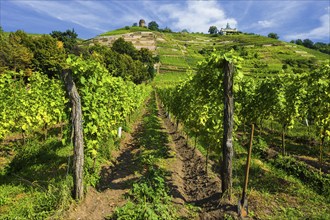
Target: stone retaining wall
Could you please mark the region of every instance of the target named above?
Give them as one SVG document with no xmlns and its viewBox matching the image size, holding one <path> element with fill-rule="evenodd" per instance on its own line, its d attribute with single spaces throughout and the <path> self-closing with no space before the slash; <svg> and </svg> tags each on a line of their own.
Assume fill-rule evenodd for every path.
<svg viewBox="0 0 330 220">
<path fill-rule="evenodd" d="M 130 33 L 126 34 L 109 36 L 99 36 L 95 38 L 91 41 L 90 45 L 92 45 L 96 43 L 100 43 L 102 45 L 108 46 L 110 47 L 114 41 L 121 37 L 125 39 L 124 40 L 128 42 L 132 42 L 132 43 L 137 49 L 146 48 L 152 51 L 156 51 L 156 39 L 157 41 L 156 35 L 152 32 L 133 32 L 135 33 Z"/>
</svg>

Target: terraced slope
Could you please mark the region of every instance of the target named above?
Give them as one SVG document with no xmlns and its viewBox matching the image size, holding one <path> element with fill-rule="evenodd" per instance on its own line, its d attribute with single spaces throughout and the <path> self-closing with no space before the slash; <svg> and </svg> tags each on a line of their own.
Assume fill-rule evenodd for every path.
<svg viewBox="0 0 330 220">
<path fill-rule="evenodd" d="M 98 43 L 102 45 L 109 46 L 111 46 L 113 42 L 121 37 L 126 41 L 134 43 L 133 44 L 137 49 L 146 48 L 152 51 L 156 51 L 156 37 L 154 33 L 150 31 L 138 31 L 140 32 L 136 32 L 121 34 L 115 35 L 99 36 L 92 39 L 89 44 L 93 44 Z"/>
<path fill-rule="evenodd" d="M 260 66 L 263 72 L 278 73 L 284 71 L 289 71 L 298 72 L 311 69 L 314 64 L 328 62 L 329 64 L 329 55 L 297 45 L 257 35 L 248 35 L 214 36 L 199 34 L 173 33 L 167 33 L 157 35 L 157 48 L 156 52 L 159 54 L 161 63 L 161 72 L 184 72 L 188 69 L 195 69 L 197 65 L 198 61 L 202 60 L 203 56 L 214 49 L 218 49 L 224 52 L 234 48 L 244 59 L 243 71 L 248 74 L 258 73 L 261 77 Z"/>
<path fill-rule="evenodd" d="M 151 31 L 145 28 L 131 27 L 127 29 L 124 28 L 108 32 L 87 41 L 87 43 L 92 44 L 97 42 L 103 45 L 111 46 L 114 41 L 122 36 L 126 41 L 132 42 L 137 49 L 143 48 L 147 48 L 151 50 L 160 57 L 160 73 L 186 73 L 188 69 L 195 70 L 199 61 L 207 54 L 214 49 L 216 49 L 224 52 L 233 49 L 239 52 L 240 56 L 244 59 L 243 70 L 246 74 L 250 74 L 259 77 L 263 77 L 264 73 L 297 72 L 308 71 L 314 67 L 314 64 L 323 63 L 329 63 L 330 56 L 315 50 L 309 49 L 305 47 L 258 35 L 245 34 L 237 35 L 229 35 L 225 36 L 219 35 L 181 33 L 164 33 Z"/>
</svg>

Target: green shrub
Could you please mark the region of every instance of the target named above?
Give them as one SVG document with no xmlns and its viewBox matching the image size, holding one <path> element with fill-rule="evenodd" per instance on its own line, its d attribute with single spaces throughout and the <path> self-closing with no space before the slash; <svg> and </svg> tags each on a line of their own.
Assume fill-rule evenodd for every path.
<svg viewBox="0 0 330 220">
<path fill-rule="evenodd" d="M 287 173 L 297 177 L 311 187 L 320 194 L 326 196 L 329 201 L 330 201 L 330 175 L 328 174 L 323 174 L 311 168 L 305 163 L 304 162 L 298 161 L 294 158 L 288 156 L 282 157 L 283 156 L 278 156 L 278 157 L 272 160 L 271 161 L 275 167 L 277 167 L 285 170 Z"/>
<path fill-rule="evenodd" d="M 267 143 L 262 137 L 258 136 L 256 136 L 253 141 L 252 152 L 253 155 L 262 156 L 268 148 L 268 144 Z"/>
</svg>

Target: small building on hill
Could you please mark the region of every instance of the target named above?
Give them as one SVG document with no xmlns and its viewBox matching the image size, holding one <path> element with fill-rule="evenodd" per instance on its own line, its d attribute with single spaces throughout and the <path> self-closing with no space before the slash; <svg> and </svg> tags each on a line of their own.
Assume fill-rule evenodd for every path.
<svg viewBox="0 0 330 220">
<path fill-rule="evenodd" d="M 229 24 L 230 23 L 227 23 L 226 28 L 221 28 L 220 32 L 218 32 L 222 35 L 226 35 L 235 34 L 241 33 L 235 28 L 231 28 Z"/>
<path fill-rule="evenodd" d="M 146 24 L 144 19 L 140 19 L 139 23 L 139 27 L 146 27 Z"/>
</svg>

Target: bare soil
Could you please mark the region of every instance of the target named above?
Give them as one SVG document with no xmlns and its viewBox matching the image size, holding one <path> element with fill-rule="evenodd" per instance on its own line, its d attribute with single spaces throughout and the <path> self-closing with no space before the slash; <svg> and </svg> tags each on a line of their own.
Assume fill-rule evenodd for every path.
<svg viewBox="0 0 330 220">
<path fill-rule="evenodd" d="M 139 167 L 135 164 L 134 157 L 139 151 L 135 141 L 135 136 L 142 121 L 139 121 L 133 125 L 133 134 L 125 133 L 125 137 L 121 142 L 119 151 L 113 152 L 114 164 L 110 165 L 105 165 L 103 166 L 100 174 L 101 178 L 100 182 L 96 188 L 90 187 L 83 201 L 79 204 L 73 205 L 62 219 L 97 220 L 102 220 L 113 213 L 116 207 L 120 207 L 126 203 L 125 195 L 129 190 L 132 184 L 138 177 L 135 173 Z"/>
<path fill-rule="evenodd" d="M 176 203 L 183 204 L 192 204 L 200 208 L 200 212 L 196 219 L 223 219 L 225 213 L 234 217 L 236 216 L 237 206 L 221 199 L 222 196 L 221 191 L 221 183 L 219 175 L 211 171 L 206 172 L 206 159 L 197 149 L 189 145 L 187 139 L 177 130 L 175 125 L 166 115 L 160 104 L 159 107 L 159 116 L 163 121 L 165 127 L 174 144 L 174 149 L 177 158 L 176 163 L 171 165 L 175 167 L 172 176 L 172 195 Z"/>
</svg>

